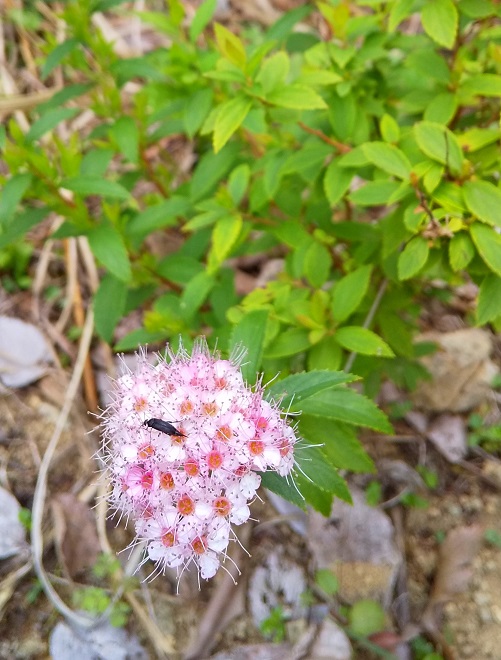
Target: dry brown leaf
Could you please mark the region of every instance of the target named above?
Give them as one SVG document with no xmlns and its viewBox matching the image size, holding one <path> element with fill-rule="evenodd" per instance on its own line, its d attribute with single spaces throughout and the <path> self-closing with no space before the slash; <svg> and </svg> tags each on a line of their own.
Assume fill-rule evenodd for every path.
<svg viewBox="0 0 501 660">
<path fill-rule="evenodd" d="M 52 502 L 52 512 L 55 530 L 55 543 L 60 560 L 65 567 L 69 576 L 73 577 L 95 563 L 100 549 L 95 523 L 90 510 L 86 504 L 80 501 L 72 493 L 64 493 L 58 495 Z"/>
</svg>

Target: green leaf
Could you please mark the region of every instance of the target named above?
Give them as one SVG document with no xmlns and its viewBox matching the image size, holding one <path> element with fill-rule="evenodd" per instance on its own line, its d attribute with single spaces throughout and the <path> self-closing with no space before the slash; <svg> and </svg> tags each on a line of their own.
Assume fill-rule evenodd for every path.
<svg viewBox="0 0 501 660">
<path fill-rule="evenodd" d="M 99 287 L 95 294 L 93 303 L 94 307 L 95 321 L 96 330 L 98 334 L 105 342 L 110 343 L 113 337 L 113 333 L 117 324 L 122 318 L 124 313 L 128 289 L 127 284 L 110 274 L 106 274 L 103 278 L 100 283 Z"/>
<path fill-rule="evenodd" d="M 344 348 L 350 351 L 366 355 L 374 355 L 380 357 L 394 357 L 394 354 L 390 347 L 375 333 L 365 328 L 357 326 L 344 326 L 336 331 L 335 338 L 338 343 Z"/>
<path fill-rule="evenodd" d="M 243 221 L 240 214 L 236 213 L 230 215 L 226 215 L 217 220 L 212 235 L 212 251 L 219 265 L 229 256 L 239 237 L 243 226 Z"/>
<path fill-rule="evenodd" d="M 287 409 L 293 401 L 297 403 L 318 393 L 340 385 L 352 382 L 358 379 L 358 377 L 341 371 L 336 372 L 324 370 L 317 370 L 313 371 L 298 373 L 277 381 L 266 390 L 266 397 L 268 400 L 272 399 L 281 401 L 281 407 Z"/>
<path fill-rule="evenodd" d="M 385 180 L 378 180 L 374 181 L 370 181 L 355 191 L 351 193 L 349 197 L 353 203 L 362 206 L 375 206 L 387 204 L 390 198 L 399 188 L 399 183 L 395 181 Z"/>
<path fill-rule="evenodd" d="M 393 433 L 393 429 L 386 416 L 376 405 L 373 401 L 349 388 L 342 386 L 321 392 L 304 400 L 300 403 L 294 400 L 290 410 L 300 411 L 304 414 L 344 422 L 349 424 L 368 427 L 383 433 Z"/>
<path fill-rule="evenodd" d="M 263 473 L 259 473 L 261 477 L 261 485 L 265 488 L 278 495 L 288 501 L 303 509 L 306 509 L 306 501 L 291 482 L 290 478 L 287 480 L 271 470 Z"/>
<path fill-rule="evenodd" d="M 183 121 L 186 132 L 191 139 L 194 136 L 200 128 L 205 120 L 211 109 L 213 101 L 213 90 L 209 88 L 200 90 L 189 97 L 183 116 Z"/>
<path fill-rule="evenodd" d="M 414 134 L 419 147 L 423 153 L 432 159 L 448 167 L 455 173 L 460 173 L 463 162 L 463 154 L 455 136 L 447 127 L 438 123 L 427 121 L 420 121 L 414 127 Z"/>
<path fill-rule="evenodd" d="M 399 141 L 400 137 L 400 128 L 398 124 L 394 118 L 390 115 L 385 113 L 382 117 L 380 121 L 380 129 L 381 135 L 384 141 L 390 143 L 394 143 Z"/>
<path fill-rule="evenodd" d="M 212 18 L 215 12 L 217 5 L 217 0 L 205 0 L 198 8 L 192 20 L 189 30 L 190 41 L 195 42 L 199 35 L 201 34 Z"/>
<path fill-rule="evenodd" d="M 110 127 L 110 134 L 117 144 L 120 151 L 127 160 L 133 164 L 137 164 L 139 159 L 139 131 L 135 121 L 129 116 L 122 116 Z"/>
<path fill-rule="evenodd" d="M 340 166 L 337 159 L 330 163 L 326 170 L 324 178 L 324 191 L 331 206 L 336 205 L 342 198 L 350 186 L 354 173 L 352 170 Z"/>
<path fill-rule="evenodd" d="M 240 38 L 231 32 L 225 27 L 218 23 L 214 23 L 214 30 L 217 44 L 219 49 L 223 56 L 238 67 L 242 68 L 245 66 L 247 59 L 244 46 Z"/>
<path fill-rule="evenodd" d="M 107 223 L 100 225 L 88 233 L 88 238 L 91 249 L 96 258 L 108 269 L 110 273 L 120 280 L 127 282 L 131 279 L 131 269 L 126 248 L 124 243 L 122 237 L 115 227 Z"/>
<path fill-rule="evenodd" d="M 247 350 L 241 369 L 244 379 L 251 384 L 255 384 L 258 371 L 261 367 L 266 329 L 269 312 L 266 310 L 253 310 L 244 316 L 242 319 L 232 330 L 229 347 L 231 351 L 238 351 L 240 346 Z"/>
<path fill-rule="evenodd" d="M 127 233 L 130 235 L 146 235 L 157 230 L 172 226 L 176 223 L 177 218 L 186 214 L 191 206 L 190 202 L 186 198 L 179 196 L 173 196 L 165 201 L 147 208 L 133 217 L 129 222 L 127 226 Z"/>
<path fill-rule="evenodd" d="M 479 73 L 468 78 L 460 85 L 460 91 L 464 94 L 472 96 L 478 95 L 479 96 L 492 97 L 496 98 L 501 96 L 501 75 L 485 73 Z"/>
<path fill-rule="evenodd" d="M 427 106 L 424 115 L 424 119 L 432 122 L 436 122 L 440 124 L 448 124 L 455 115 L 458 105 L 458 101 L 456 95 L 449 92 L 445 92 L 436 96 Z"/>
<path fill-rule="evenodd" d="M 501 276 L 501 236 L 495 230 L 490 227 L 480 223 L 475 223 L 470 228 L 470 234 L 481 257 L 488 267 L 499 276 Z"/>
<path fill-rule="evenodd" d="M 24 235 L 28 231 L 44 219 L 49 214 L 50 209 L 46 207 L 42 208 L 31 208 L 23 211 L 16 215 L 12 221 L 8 225 L 6 229 L 0 235 L 0 249 L 2 249 Z"/>
<path fill-rule="evenodd" d="M 4 185 L 0 198 L 0 226 L 7 227 L 19 204 L 32 182 L 32 175 L 28 173 L 23 174 L 17 174 L 8 179 Z"/>
<path fill-rule="evenodd" d="M 304 258 L 303 267 L 304 274 L 310 284 L 315 288 L 319 288 L 327 281 L 332 264 L 332 257 L 328 249 L 322 244 L 313 240 L 307 250 Z"/>
<path fill-rule="evenodd" d="M 487 181 L 482 181 L 469 181 L 464 184 L 463 189 L 463 193 L 464 199 L 469 211 L 475 216 L 481 220 L 491 225 L 501 226 L 501 191 L 498 187 Z"/>
<path fill-rule="evenodd" d="M 476 320 L 478 325 L 484 325 L 496 319 L 501 316 L 501 279 L 498 275 L 490 274 L 485 277 L 480 287 L 476 312 Z"/>
<path fill-rule="evenodd" d="M 47 111 L 37 120 L 32 124 L 26 136 L 26 142 L 33 142 L 41 138 L 44 134 L 53 129 L 64 120 L 69 119 L 73 117 L 81 111 L 77 108 L 55 108 Z"/>
<path fill-rule="evenodd" d="M 321 444 L 320 450 L 328 459 L 336 467 L 354 472 L 375 472 L 375 465 L 357 438 L 353 427 L 336 421 L 319 417 L 313 417 L 303 413 L 299 418 L 299 428 L 301 435 L 311 444 Z"/>
<path fill-rule="evenodd" d="M 338 370 L 341 366 L 343 354 L 340 346 L 335 341 L 333 337 L 327 336 L 313 346 L 308 353 L 308 366 L 309 370 L 324 369 Z"/>
<path fill-rule="evenodd" d="M 289 72 L 290 64 L 290 60 L 288 54 L 284 51 L 279 51 L 264 61 L 261 67 L 261 69 L 256 79 L 262 86 L 265 95 L 271 94 L 276 87 L 284 85 L 287 76 Z"/>
<path fill-rule="evenodd" d="M 326 109 L 327 105 L 319 94 L 318 94 L 310 87 L 300 84 L 294 83 L 289 85 L 277 88 L 270 94 L 266 96 L 266 101 L 279 107 L 301 110 Z"/>
<path fill-rule="evenodd" d="M 452 49 L 455 43 L 458 26 L 458 13 L 455 5 L 452 0 L 428 0 L 421 11 L 421 19 L 424 30 L 436 43 L 448 49 Z"/>
<path fill-rule="evenodd" d="M 318 487 L 309 479 L 304 476 L 298 471 L 294 469 L 292 476 L 288 478 L 293 479 L 296 486 L 308 505 L 326 517 L 328 517 L 332 509 L 332 505 L 333 495 Z"/>
<path fill-rule="evenodd" d="M 246 117 L 252 105 L 252 101 L 245 97 L 241 96 L 236 97 L 218 107 L 218 112 L 214 127 L 213 140 L 214 152 L 217 153 L 221 150 L 230 138 L 240 126 Z"/>
<path fill-rule="evenodd" d="M 371 600 L 360 600 L 353 605 L 349 614 L 350 628 L 355 635 L 359 635 L 365 638 L 370 635 L 385 629 L 386 621 L 386 614 L 379 602 Z"/>
<path fill-rule="evenodd" d="M 196 168 L 191 178 L 190 188 L 192 201 L 196 202 L 206 196 L 211 190 L 226 174 L 230 169 L 235 161 L 241 149 L 241 145 L 234 143 L 230 143 L 217 154 L 209 150 L 199 161 Z"/>
<path fill-rule="evenodd" d="M 457 272 L 466 268 L 475 255 L 475 249 L 469 234 L 465 232 L 457 232 L 452 238 L 449 244 L 449 262 L 453 271 Z"/>
<path fill-rule="evenodd" d="M 229 191 L 233 202 L 235 206 L 238 206 L 242 200 L 248 188 L 250 177 L 250 168 L 247 163 L 243 163 L 233 170 L 228 180 L 228 191 Z"/>
<path fill-rule="evenodd" d="M 406 155 L 399 149 L 395 146 L 382 142 L 368 142 L 363 145 L 363 151 L 368 160 L 377 167 L 384 171 L 401 179 L 408 180 L 411 172 L 411 165 Z"/>
<path fill-rule="evenodd" d="M 115 154 L 115 149 L 101 149 L 91 149 L 87 151 L 81 160 L 79 174 L 83 176 L 87 176 L 104 178 L 108 168 Z"/>
<path fill-rule="evenodd" d="M 124 200 L 131 200 L 131 193 L 119 183 L 91 176 L 79 176 L 61 181 L 61 187 L 84 196 L 95 195 L 100 195 L 111 199 Z"/>
<path fill-rule="evenodd" d="M 193 277 L 186 286 L 180 298 L 180 310 L 185 321 L 190 322 L 203 303 L 204 303 L 215 284 L 215 278 L 204 270 Z"/>
<path fill-rule="evenodd" d="M 40 75 L 42 80 L 45 80 L 55 67 L 59 65 L 63 59 L 79 45 L 79 41 L 75 38 L 71 38 L 57 45 L 48 55 L 41 69 Z"/>
<path fill-rule="evenodd" d="M 409 241 L 399 256 L 398 261 L 398 276 L 401 281 L 411 278 L 421 270 L 427 262 L 429 254 L 428 241 L 420 236 L 416 236 Z"/>
<path fill-rule="evenodd" d="M 388 20 L 388 32 L 394 32 L 398 25 L 411 14 L 413 10 L 414 0 L 397 0 L 391 7 Z"/>
<path fill-rule="evenodd" d="M 372 268 L 369 264 L 361 267 L 353 272 L 340 279 L 335 285 L 333 294 L 331 307 L 333 316 L 336 322 L 340 323 L 346 320 L 360 305 L 368 290 Z"/>
<path fill-rule="evenodd" d="M 264 358 L 271 359 L 291 356 L 306 351 L 311 345 L 309 337 L 309 331 L 301 328 L 290 328 L 280 333 L 278 337 L 267 347 Z"/>
<path fill-rule="evenodd" d="M 315 486 L 328 493 L 331 493 L 344 501 L 352 502 L 348 488 L 344 479 L 338 473 L 337 469 L 330 464 L 318 447 L 311 447 L 306 450 L 301 450 L 301 447 L 297 447 L 295 451 L 295 460 L 300 468 L 302 473 L 311 479 Z"/>
</svg>

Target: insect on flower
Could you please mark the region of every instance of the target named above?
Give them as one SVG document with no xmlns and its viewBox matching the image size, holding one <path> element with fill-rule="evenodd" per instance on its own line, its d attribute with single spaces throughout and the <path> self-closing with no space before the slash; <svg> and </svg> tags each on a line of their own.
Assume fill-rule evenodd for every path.
<svg viewBox="0 0 501 660">
<path fill-rule="evenodd" d="M 143 424 L 148 427 L 166 434 L 171 436 L 188 437 L 182 433 L 177 429 L 170 422 L 157 418 L 153 418 L 144 421 Z"/>
<path fill-rule="evenodd" d="M 103 452 L 111 482 L 110 503 L 115 510 L 133 521 L 137 540 L 145 543 L 144 562 L 148 557 L 155 565 L 150 577 L 174 568 L 179 580 L 183 572 L 193 566 L 201 579 L 210 579 L 230 559 L 227 554 L 228 544 L 237 539 L 234 528 L 245 523 L 250 517 L 250 506 L 257 497 L 262 472 L 274 472 L 283 477 L 291 476 L 294 466 L 294 447 L 297 441 L 296 430 L 283 415 L 277 402 L 267 400 L 260 378 L 253 388 L 245 382 L 240 367 L 245 353 L 241 351 L 226 359 L 209 349 L 202 337 L 189 353 L 182 347 L 175 353 L 168 347 L 167 356 L 157 355 L 157 364 L 151 365 L 144 350 L 139 353 L 135 370 L 126 369 L 115 382 L 112 401 L 102 415 Z M 147 440 L 144 428 L 167 434 L 162 442 Z M 175 421 L 162 420 L 161 414 L 183 419 L 183 425 L 178 429 Z"/>
</svg>

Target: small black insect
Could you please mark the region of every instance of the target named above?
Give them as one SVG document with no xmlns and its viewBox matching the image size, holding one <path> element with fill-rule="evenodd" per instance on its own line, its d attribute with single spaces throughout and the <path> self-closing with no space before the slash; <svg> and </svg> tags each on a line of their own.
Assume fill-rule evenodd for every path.
<svg viewBox="0 0 501 660">
<path fill-rule="evenodd" d="M 156 418 L 152 418 L 143 422 L 144 425 L 153 429 L 164 433 L 173 436 L 186 437 L 186 435 L 177 430 L 170 422 L 160 419 Z"/>
</svg>

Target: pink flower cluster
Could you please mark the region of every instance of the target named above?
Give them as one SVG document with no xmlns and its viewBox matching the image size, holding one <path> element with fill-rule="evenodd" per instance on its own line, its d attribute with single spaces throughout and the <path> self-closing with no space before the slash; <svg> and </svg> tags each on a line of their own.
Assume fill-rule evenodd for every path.
<svg viewBox="0 0 501 660">
<path fill-rule="evenodd" d="M 146 542 L 147 556 L 156 563 L 159 571 L 176 566 L 180 572 L 193 563 L 203 579 L 213 577 L 226 555 L 227 544 L 235 538 L 231 525 L 242 525 L 250 516 L 249 503 L 254 499 L 261 480 L 256 471 L 273 470 L 283 476 L 289 475 L 294 463 L 293 451 L 296 440 L 294 429 L 282 418 L 277 406 L 264 400 L 262 387 L 258 385 L 253 391 L 243 381 L 238 360 L 225 360 L 210 353 L 205 341 L 198 341 L 190 355 L 182 349 L 176 354 L 168 352 L 169 361 L 158 355 L 157 366 L 150 365 L 144 352 L 139 355 L 135 374 L 129 370 L 115 381 L 113 402 L 103 414 L 104 453 L 112 483 L 111 501 L 113 508 L 134 520 L 137 538 Z M 161 420 L 171 423 L 166 432 L 147 426 L 149 420 Z"/>
</svg>

